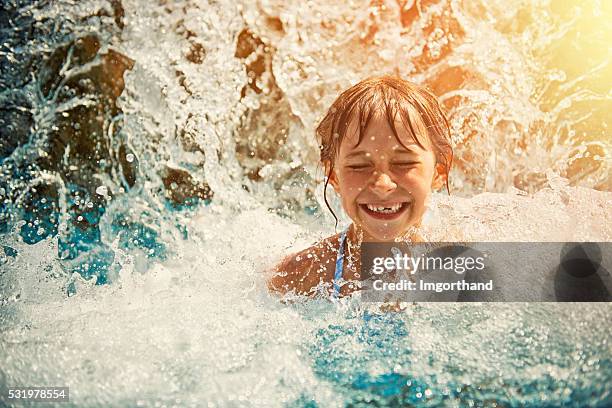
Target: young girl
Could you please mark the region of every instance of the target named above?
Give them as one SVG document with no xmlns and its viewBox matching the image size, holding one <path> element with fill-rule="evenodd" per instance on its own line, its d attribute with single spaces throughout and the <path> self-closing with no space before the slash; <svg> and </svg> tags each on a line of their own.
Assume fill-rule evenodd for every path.
<svg viewBox="0 0 612 408">
<path fill-rule="evenodd" d="M 316 130 L 321 152 L 321 160 L 326 174 L 324 196 L 329 209 L 337 220 L 327 201 L 327 188 L 330 183 L 341 199 L 343 209 L 353 222 L 346 230 L 327 238 L 311 247 L 285 258 L 276 268 L 276 275 L 268 282 L 271 289 L 278 292 L 313 296 L 322 291 L 335 296 L 346 296 L 358 287 L 353 283 L 360 278 L 359 249 L 362 242 L 420 241 L 417 231 L 425 212 L 431 191 L 445 184 L 448 191 L 448 175 L 452 160 L 449 125 L 434 95 L 422 87 L 396 77 L 383 76 L 366 79 L 343 92 L 334 102 Z"/>
</svg>

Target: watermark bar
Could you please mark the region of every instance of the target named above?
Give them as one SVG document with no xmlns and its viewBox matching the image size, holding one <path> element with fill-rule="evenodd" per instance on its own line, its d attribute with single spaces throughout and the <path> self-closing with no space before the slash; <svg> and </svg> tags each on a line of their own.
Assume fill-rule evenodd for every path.
<svg viewBox="0 0 612 408">
<path fill-rule="evenodd" d="M 14 403 L 18 401 L 39 402 L 69 402 L 69 387 L 8 387 L 4 389 L 4 396 L 7 401 Z"/>
<path fill-rule="evenodd" d="M 465 243 L 363 243 L 361 249 L 361 288 L 363 301 L 380 302 L 396 301 L 407 302 L 419 301 L 430 302 L 612 302 L 612 242 L 543 242 L 482 243 Z"/>
</svg>

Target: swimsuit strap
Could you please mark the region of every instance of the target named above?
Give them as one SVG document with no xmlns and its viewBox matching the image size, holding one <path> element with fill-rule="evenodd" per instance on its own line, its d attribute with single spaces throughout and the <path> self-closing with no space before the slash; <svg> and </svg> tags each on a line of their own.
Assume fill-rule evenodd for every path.
<svg viewBox="0 0 612 408">
<path fill-rule="evenodd" d="M 342 279 L 343 272 L 344 254 L 344 246 L 348 229 L 348 227 L 341 233 L 340 238 L 339 247 L 336 260 L 334 276 L 333 281 L 333 290 L 334 288 L 333 296 L 336 297 L 339 295 L 340 289 L 339 283 Z"/>
</svg>

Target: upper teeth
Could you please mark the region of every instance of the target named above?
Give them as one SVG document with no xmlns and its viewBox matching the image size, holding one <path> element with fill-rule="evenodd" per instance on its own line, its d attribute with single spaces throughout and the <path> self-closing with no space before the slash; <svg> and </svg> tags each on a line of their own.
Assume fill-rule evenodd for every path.
<svg viewBox="0 0 612 408">
<path fill-rule="evenodd" d="M 376 206 L 368 204 L 367 203 L 367 208 L 372 211 L 378 212 L 389 213 L 394 213 L 398 211 L 402 206 L 401 202 L 390 206 Z"/>
</svg>

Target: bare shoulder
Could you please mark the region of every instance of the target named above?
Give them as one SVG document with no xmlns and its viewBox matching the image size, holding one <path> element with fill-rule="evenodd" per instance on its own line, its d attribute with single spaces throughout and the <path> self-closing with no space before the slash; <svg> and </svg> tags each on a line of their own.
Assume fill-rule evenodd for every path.
<svg viewBox="0 0 612 408">
<path fill-rule="evenodd" d="M 339 242 L 339 234 L 335 234 L 297 253 L 288 256 L 281 261 L 275 268 L 273 277 L 269 280 L 268 285 L 271 290 L 282 294 L 293 291 L 297 294 L 304 295 L 314 295 L 313 289 L 322 282 L 332 282 Z"/>
</svg>

